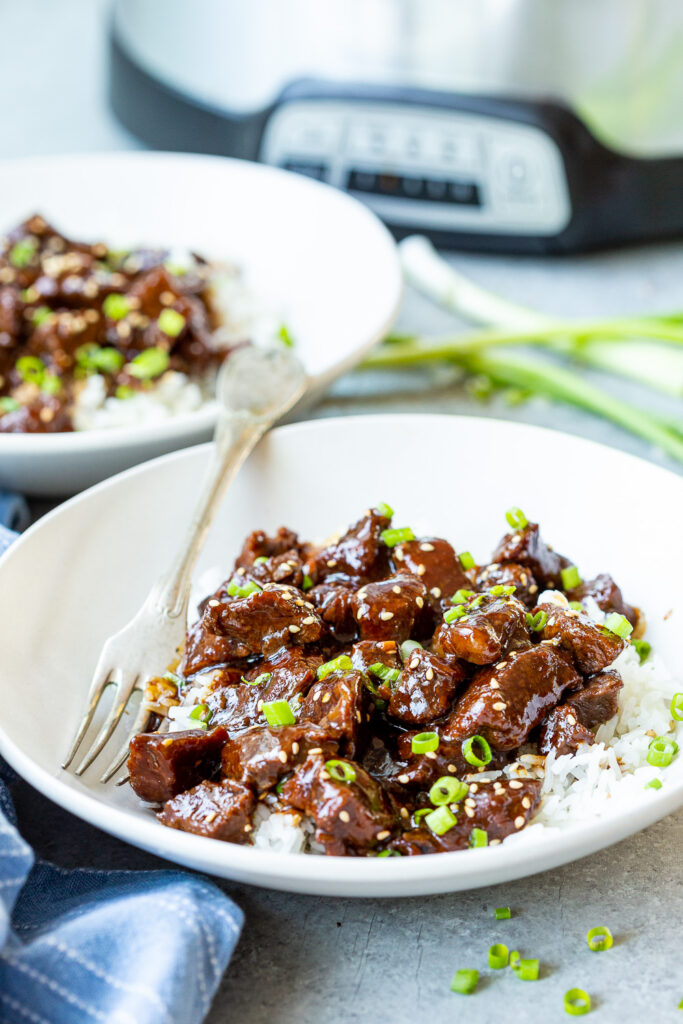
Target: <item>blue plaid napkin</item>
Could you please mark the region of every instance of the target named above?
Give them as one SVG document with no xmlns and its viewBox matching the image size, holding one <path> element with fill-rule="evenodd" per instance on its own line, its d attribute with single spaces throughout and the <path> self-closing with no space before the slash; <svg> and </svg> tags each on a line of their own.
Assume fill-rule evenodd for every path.
<svg viewBox="0 0 683 1024">
<path fill-rule="evenodd" d="M 14 775 L 0 759 L 0 1024 L 198 1024 L 203 1020 L 238 939 L 243 921 L 242 911 L 216 887 L 197 876 L 177 871 L 125 871 L 65 870 L 38 860 L 18 832 L 8 786 Z M 17 527 L 26 523 L 26 511 L 21 499 L 0 493 L 0 515 Z M 0 555 L 17 535 L 0 524 Z"/>
</svg>

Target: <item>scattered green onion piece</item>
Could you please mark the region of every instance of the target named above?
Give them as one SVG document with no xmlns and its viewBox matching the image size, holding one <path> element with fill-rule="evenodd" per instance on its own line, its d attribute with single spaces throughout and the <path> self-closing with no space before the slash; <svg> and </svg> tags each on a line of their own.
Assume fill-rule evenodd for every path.
<svg viewBox="0 0 683 1024">
<path fill-rule="evenodd" d="M 32 323 L 37 327 L 50 318 L 52 314 L 52 312 L 49 307 L 43 305 L 36 308 L 33 312 L 31 318 Z"/>
<path fill-rule="evenodd" d="M 507 945 L 500 943 L 496 943 L 489 948 L 488 953 L 488 964 L 490 968 L 497 970 L 507 967 L 509 959 L 509 951 Z"/>
<path fill-rule="evenodd" d="M 433 732 L 423 732 L 413 736 L 411 740 L 411 748 L 413 753 L 418 755 L 438 750 L 439 744 L 439 737 L 437 733 Z"/>
<path fill-rule="evenodd" d="M 0 415 L 4 415 L 16 411 L 21 408 L 21 404 L 15 399 L 10 396 L 0 397 Z"/>
<path fill-rule="evenodd" d="M 470 764 L 477 767 L 482 767 L 491 762 L 493 756 L 489 745 L 485 738 L 479 735 L 475 735 L 465 740 L 462 745 L 462 753 L 466 761 Z M 483 755 L 480 757 L 475 753 L 474 749 L 475 743 L 479 744 Z"/>
<path fill-rule="evenodd" d="M 419 642 L 412 640 L 407 640 L 400 644 L 400 651 L 401 657 L 404 662 L 407 661 L 410 655 L 413 651 L 418 649 L 422 650 L 423 648 Z"/>
<path fill-rule="evenodd" d="M 177 338 L 180 334 L 186 325 L 186 320 L 184 316 L 174 309 L 169 308 L 165 308 L 160 314 L 157 320 L 157 326 L 165 335 L 171 338 Z"/>
<path fill-rule="evenodd" d="M 470 848 L 479 848 L 488 846 L 488 835 L 487 831 L 479 828 L 474 828 L 471 833 L 470 838 Z"/>
<path fill-rule="evenodd" d="M 9 254 L 9 261 L 16 269 L 23 269 L 29 265 L 38 248 L 38 244 L 35 239 L 29 237 L 18 240 L 12 247 Z"/>
<path fill-rule="evenodd" d="M 380 537 L 387 547 L 393 548 L 398 544 L 414 540 L 415 536 L 413 530 L 407 526 L 403 528 L 389 528 L 381 532 Z"/>
<path fill-rule="evenodd" d="M 433 813 L 432 808 L 422 808 L 413 813 L 413 821 L 415 825 L 418 825 L 423 818 L 432 813 Z"/>
<path fill-rule="evenodd" d="M 525 515 L 519 507 L 512 507 L 506 512 L 505 517 L 508 523 L 513 530 L 522 530 L 528 525 L 528 521 Z"/>
<path fill-rule="evenodd" d="M 368 672 L 377 677 L 389 683 L 393 683 L 399 678 L 400 672 L 398 669 L 392 668 L 381 663 L 375 663 L 369 667 Z"/>
<path fill-rule="evenodd" d="M 376 506 L 376 510 L 380 515 L 390 519 L 394 516 L 394 509 L 385 502 L 381 502 Z"/>
<path fill-rule="evenodd" d="M 683 721 L 683 692 L 680 692 L 673 695 L 670 707 L 670 713 L 673 720 L 679 722 Z"/>
<path fill-rule="evenodd" d="M 451 776 L 444 776 L 437 780 L 430 789 L 429 794 L 429 799 L 434 806 L 446 805 L 456 803 L 464 798 L 469 791 L 469 786 L 465 783 Z"/>
<path fill-rule="evenodd" d="M 280 327 L 277 335 L 279 339 L 282 343 L 288 347 L 294 347 L 294 340 L 287 326 L 283 323 Z"/>
<path fill-rule="evenodd" d="M 579 988 L 572 988 L 565 993 L 564 998 L 564 1010 L 570 1015 L 577 1016 L 587 1014 L 591 1008 L 591 1002 L 590 997 L 587 992 Z"/>
<path fill-rule="evenodd" d="M 579 601 L 570 601 L 569 604 L 570 609 L 580 612 L 583 611 L 583 604 Z"/>
<path fill-rule="evenodd" d="M 504 585 L 500 584 L 489 588 L 489 593 L 494 596 L 511 596 L 516 590 L 516 585 Z"/>
<path fill-rule="evenodd" d="M 573 589 L 579 586 L 582 581 L 578 569 L 575 565 L 572 565 L 561 569 L 561 573 L 562 587 L 565 591 Z"/>
<path fill-rule="evenodd" d="M 377 858 L 384 857 L 399 857 L 403 855 L 399 851 L 391 849 L 386 849 L 376 854 Z"/>
<path fill-rule="evenodd" d="M 325 761 L 325 768 L 330 776 L 337 781 L 351 783 L 355 781 L 356 777 L 356 772 L 352 765 L 344 761 L 336 759 Z"/>
<path fill-rule="evenodd" d="M 283 791 L 283 787 L 284 783 L 281 781 L 276 785 L 275 790 L 278 795 L 281 795 Z"/>
<path fill-rule="evenodd" d="M 534 981 L 538 979 L 539 973 L 539 959 L 518 959 L 514 965 L 511 964 L 513 970 L 517 977 L 524 981 Z"/>
<path fill-rule="evenodd" d="M 466 616 L 467 612 L 466 606 L 461 604 L 445 612 L 444 616 L 444 620 L 448 625 Z"/>
<path fill-rule="evenodd" d="M 24 381 L 34 383 L 39 385 L 46 371 L 46 367 L 44 363 L 40 358 L 33 356 L 23 356 L 18 359 L 15 365 L 16 370 Z"/>
<path fill-rule="evenodd" d="M 452 604 L 459 605 L 466 603 L 472 598 L 476 596 L 474 591 L 463 589 L 458 589 L 450 599 Z"/>
<path fill-rule="evenodd" d="M 206 704 L 202 703 L 195 707 L 189 716 L 190 719 L 197 720 L 205 724 L 209 723 L 212 717 L 212 712 Z"/>
<path fill-rule="evenodd" d="M 123 354 L 113 347 L 106 347 L 99 350 L 94 359 L 94 364 L 97 369 L 113 375 L 119 372 L 125 361 Z"/>
<path fill-rule="evenodd" d="M 548 619 L 547 613 L 543 610 L 539 610 L 535 615 L 529 612 L 526 615 L 526 624 L 533 631 L 538 632 L 542 630 L 546 624 Z"/>
<path fill-rule="evenodd" d="M 39 383 L 40 390 L 50 395 L 56 395 L 61 391 L 62 385 L 60 378 L 57 375 L 46 372 L 43 376 Z"/>
<path fill-rule="evenodd" d="M 182 265 L 171 261 L 167 261 L 163 263 L 165 268 L 171 275 L 178 277 L 184 276 L 188 273 L 188 269 Z"/>
<path fill-rule="evenodd" d="M 312 588 L 313 584 L 312 578 L 308 575 L 306 573 L 303 577 L 302 585 L 302 589 L 304 592 L 309 590 Z"/>
<path fill-rule="evenodd" d="M 170 362 L 170 358 L 168 352 L 160 348 L 148 348 L 139 353 L 128 365 L 127 369 L 130 375 L 141 380 L 147 380 L 156 378 L 163 374 L 167 369 Z"/>
<path fill-rule="evenodd" d="M 472 555 L 469 551 L 460 553 L 458 557 L 463 570 L 468 570 L 474 568 L 476 563 Z"/>
<path fill-rule="evenodd" d="M 647 758 L 647 763 L 654 767 L 666 767 L 671 763 L 678 752 L 678 744 L 673 740 L 660 736 L 653 739 L 649 744 Z"/>
<path fill-rule="evenodd" d="M 254 581 L 250 581 L 243 585 L 239 584 L 236 579 L 232 579 L 226 589 L 227 596 L 236 597 L 241 599 L 246 598 L 253 593 L 259 592 L 263 589 Z"/>
<path fill-rule="evenodd" d="M 494 916 L 496 920 L 505 920 L 511 918 L 511 912 L 510 907 L 500 907 L 494 909 Z"/>
<path fill-rule="evenodd" d="M 463 994 L 470 994 L 475 990 L 479 977 L 479 971 L 472 969 L 461 969 L 456 972 L 450 984 L 450 990 L 456 993 Z"/>
<path fill-rule="evenodd" d="M 177 686 L 178 687 L 183 687 L 184 681 L 180 676 L 175 673 L 169 671 L 164 673 L 162 677 L 164 680 Z"/>
<path fill-rule="evenodd" d="M 468 606 L 468 610 L 473 610 L 479 608 L 482 604 L 485 597 L 481 594 L 480 594 L 470 601 Z"/>
<path fill-rule="evenodd" d="M 662 782 L 658 778 L 654 778 L 646 784 L 644 788 L 651 788 L 657 790 L 662 788 Z"/>
<path fill-rule="evenodd" d="M 253 564 L 254 566 L 261 565 L 267 563 L 268 559 L 266 556 L 260 556 L 255 559 Z"/>
<path fill-rule="evenodd" d="M 633 627 L 626 617 L 616 612 L 612 612 L 606 616 L 604 623 L 605 628 L 623 639 L 627 639 L 633 631 Z"/>
<path fill-rule="evenodd" d="M 262 706 L 262 712 L 269 726 L 276 727 L 296 724 L 296 720 L 289 704 L 286 700 L 281 699 L 270 702 L 264 702 Z"/>
<path fill-rule="evenodd" d="M 431 831 L 440 836 L 446 833 L 457 824 L 457 819 L 448 806 L 440 806 L 425 816 L 425 824 L 429 827 Z"/>
<path fill-rule="evenodd" d="M 652 649 L 651 645 L 648 641 L 636 638 L 632 640 L 632 644 L 636 651 L 639 657 L 640 664 L 642 664 L 646 661 L 650 654 Z"/>
<path fill-rule="evenodd" d="M 589 948 L 593 951 L 602 951 L 607 950 L 613 946 L 613 937 L 609 928 L 605 926 L 596 926 L 589 930 L 586 937 Z"/>
<path fill-rule="evenodd" d="M 340 655 L 339 657 L 324 663 L 317 668 L 317 676 L 318 680 L 322 680 L 332 673 L 337 671 L 348 672 L 353 669 L 353 665 L 351 659 L 348 655 Z"/>
<path fill-rule="evenodd" d="M 519 952 L 515 950 L 515 951 L 511 952 L 510 957 L 510 966 L 513 970 L 518 967 L 521 959 Z"/>
<path fill-rule="evenodd" d="M 256 677 L 252 680 L 248 679 L 244 676 L 241 677 L 241 681 L 246 684 L 256 686 L 262 685 L 268 682 L 272 676 L 272 672 L 263 672 Z"/>
<path fill-rule="evenodd" d="M 118 293 L 111 293 L 104 299 L 102 307 L 104 314 L 109 318 L 117 321 L 122 319 L 131 312 L 131 306 L 129 300 L 125 295 Z"/>
<path fill-rule="evenodd" d="M 127 385 L 118 385 L 115 392 L 115 397 L 120 400 L 127 400 L 136 396 L 136 390 Z"/>
</svg>

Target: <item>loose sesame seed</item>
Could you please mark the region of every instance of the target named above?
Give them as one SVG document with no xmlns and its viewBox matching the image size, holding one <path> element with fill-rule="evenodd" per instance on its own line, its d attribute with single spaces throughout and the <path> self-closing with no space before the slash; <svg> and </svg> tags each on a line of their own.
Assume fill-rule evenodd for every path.
<svg viewBox="0 0 683 1024">
<path fill-rule="evenodd" d="M 294 741 L 292 744 L 292 753 L 296 756 L 299 752 L 300 747 L 298 742 Z"/>
<path fill-rule="evenodd" d="M 313 694 L 313 701 L 318 701 L 322 695 L 321 691 L 319 690 Z"/>
<path fill-rule="evenodd" d="M 471 807 L 467 806 L 463 809 L 465 810 L 465 814 L 470 818 L 474 817 L 475 812 Z"/>
<path fill-rule="evenodd" d="M 409 813 L 406 807 L 401 807 L 399 812 L 400 816 L 404 818 L 408 818 L 409 817 Z"/>
<path fill-rule="evenodd" d="M 363 722 L 362 721 L 362 715 L 360 711 L 361 710 L 356 710 L 356 718 L 359 723 Z"/>
<path fill-rule="evenodd" d="M 429 759 L 436 759 L 437 755 L 436 752 L 432 751 L 427 751 L 425 752 L 425 756 Z"/>
<path fill-rule="evenodd" d="M 409 664 L 409 668 L 414 669 L 416 669 L 419 665 L 419 658 L 415 657 L 413 657 L 410 662 Z"/>
<path fill-rule="evenodd" d="M 433 551 L 435 546 L 428 542 L 420 543 L 420 550 L 427 552 Z"/>
<path fill-rule="evenodd" d="M 525 817 L 521 815 L 515 818 L 514 823 L 516 829 L 520 829 L 524 826 L 525 822 Z"/>
<path fill-rule="evenodd" d="M 326 562 L 328 568 L 334 568 L 337 564 L 337 560 L 333 559 L 331 559 Z"/>
<path fill-rule="evenodd" d="M 502 711 L 506 710 L 506 703 L 502 701 L 498 701 L 492 705 L 493 709 L 498 711 Z"/>
<path fill-rule="evenodd" d="M 328 772 L 324 770 L 320 770 L 320 777 L 323 781 L 327 781 L 330 777 Z"/>
<path fill-rule="evenodd" d="M 300 631 L 300 627 L 296 625 L 292 624 L 288 627 L 290 633 L 294 634 L 299 632 Z"/>
<path fill-rule="evenodd" d="M 393 593 L 397 594 L 401 594 L 401 589 L 399 585 L 394 585 L 392 588 Z"/>
<path fill-rule="evenodd" d="M 532 594 L 537 593 L 538 589 L 537 585 L 533 584 L 529 586 L 529 593 Z"/>
<path fill-rule="evenodd" d="M 322 754 L 322 748 L 320 747 L 316 747 L 309 750 L 309 754 L 312 755 Z"/>
<path fill-rule="evenodd" d="M 473 808 L 476 807 L 476 801 L 469 797 L 465 800 L 465 806 Z"/>
<path fill-rule="evenodd" d="M 314 616 L 308 616 L 302 620 L 302 624 L 305 625 L 309 625 L 314 624 L 316 620 Z"/>
<path fill-rule="evenodd" d="M 530 809 L 531 805 L 531 801 L 529 797 L 525 796 L 521 801 L 522 805 L 525 809 Z"/>
<path fill-rule="evenodd" d="M 495 846 L 500 845 L 501 841 L 500 839 L 494 839 L 489 841 L 489 846 Z"/>
<path fill-rule="evenodd" d="M 475 793 L 477 792 L 479 787 L 477 783 L 473 783 L 470 787 L 470 791 L 471 793 Z"/>
<path fill-rule="evenodd" d="M 426 570 L 426 566 L 422 563 L 418 565 L 416 569 L 417 575 L 421 576 L 425 574 Z"/>
<path fill-rule="evenodd" d="M 252 829 L 252 825 L 250 824 L 245 824 L 243 831 L 248 834 Z"/>
<path fill-rule="evenodd" d="M 283 750 L 278 753 L 278 757 L 280 761 L 284 764 L 287 762 L 287 756 L 286 752 Z"/>
<path fill-rule="evenodd" d="M 433 670 L 430 666 L 425 673 L 426 679 L 431 681 L 434 677 L 434 672 Z"/>
<path fill-rule="evenodd" d="M 415 600 L 415 602 L 418 608 L 423 608 L 424 604 L 424 600 L 421 596 L 417 596 Z"/>
<path fill-rule="evenodd" d="M 377 833 L 376 840 L 381 841 L 389 837 L 391 833 L 389 830 L 383 830 Z"/>
<path fill-rule="evenodd" d="M 263 704 L 264 703 L 262 699 L 260 699 L 257 703 L 257 710 L 260 712 L 262 710 Z"/>
<path fill-rule="evenodd" d="M 409 776 L 406 774 L 402 774 L 398 776 L 398 782 L 405 785 L 409 782 Z"/>
<path fill-rule="evenodd" d="M 455 765 L 453 764 L 447 764 L 447 769 L 450 773 L 455 774 L 457 770 Z"/>
<path fill-rule="evenodd" d="M 400 561 L 404 560 L 404 554 L 402 550 L 397 547 L 394 551 L 393 556 L 396 561 Z"/>
<path fill-rule="evenodd" d="M 437 599 L 441 597 L 441 589 L 438 587 L 433 587 L 430 591 L 431 595 L 435 598 L 437 598 Z"/>
<path fill-rule="evenodd" d="M 523 787 L 523 783 L 517 780 L 512 779 L 509 783 L 509 788 L 514 789 L 520 789 Z"/>
<path fill-rule="evenodd" d="M 208 602 L 210 608 L 211 607 L 219 607 L 221 602 L 215 599 L 213 599 Z"/>
<path fill-rule="evenodd" d="M 212 822 L 217 816 L 217 812 L 216 811 L 212 811 L 204 818 L 204 822 L 208 824 Z"/>
<path fill-rule="evenodd" d="M 379 616 L 381 620 L 386 621 L 393 619 L 394 613 L 387 611 L 382 611 Z"/>
<path fill-rule="evenodd" d="M 340 811 L 339 816 L 340 820 L 346 823 L 350 822 L 350 816 L 348 812 L 344 810 Z"/>
<path fill-rule="evenodd" d="M 489 682 L 490 687 L 495 690 L 500 689 L 499 684 L 497 680 L 493 679 L 492 678 Z"/>
<path fill-rule="evenodd" d="M 172 744 L 173 741 L 172 738 L 167 738 L 162 742 L 162 746 L 167 747 Z"/>
<path fill-rule="evenodd" d="M 568 714 L 567 716 L 567 720 L 569 724 L 573 726 L 576 725 L 577 720 L 573 714 Z"/>
<path fill-rule="evenodd" d="M 498 668 L 502 668 L 506 666 L 509 663 L 505 660 L 501 660 L 496 667 Z"/>
<path fill-rule="evenodd" d="M 323 695 L 321 701 L 323 704 L 328 703 L 331 699 L 331 693 L 328 692 Z"/>
</svg>

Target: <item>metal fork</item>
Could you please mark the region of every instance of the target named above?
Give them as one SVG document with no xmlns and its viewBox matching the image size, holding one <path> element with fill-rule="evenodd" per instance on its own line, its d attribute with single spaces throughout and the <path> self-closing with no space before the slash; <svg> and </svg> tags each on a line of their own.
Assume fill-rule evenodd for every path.
<svg viewBox="0 0 683 1024">
<path fill-rule="evenodd" d="M 216 391 L 220 409 L 215 433 L 212 458 L 193 518 L 170 571 L 156 582 L 139 611 L 126 626 L 105 642 L 92 678 L 85 711 L 62 768 L 70 766 L 88 730 L 105 689 L 110 685 L 117 687 L 113 704 L 96 738 L 74 774 L 82 775 L 102 752 L 112 737 L 134 692 L 142 692 L 139 708 L 129 733 L 99 781 L 108 782 L 127 760 L 130 740 L 146 727 L 150 714 L 145 704 L 143 691 L 146 681 L 163 670 L 184 640 L 192 572 L 215 515 L 227 488 L 263 434 L 294 405 L 305 392 L 307 382 L 304 369 L 292 352 L 286 349 L 263 349 L 247 347 L 238 350 L 227 359 L 219 374 Z"/>
</svg>

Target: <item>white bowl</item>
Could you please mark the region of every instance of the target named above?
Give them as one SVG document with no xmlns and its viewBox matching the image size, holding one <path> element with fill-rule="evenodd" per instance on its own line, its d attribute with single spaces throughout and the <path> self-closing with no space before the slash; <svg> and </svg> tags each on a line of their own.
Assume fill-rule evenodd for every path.
<svg viewBox="0 0 683 1024">
<path fill-rule="evenodd" d="M 96 826 L 173 861 L 226 877 L 292 891 L 350 896 L 412 895 L 466 889 L 528 875 L 598 850 L 654 822 L 683 804 L 683 755 L 667 769 L 662 790 L 644 790 L 631 807 L 560 833 L 499 847 L 410 858 L 358 859 L 276 854 L 187 834 L 162 827 L 127 787 L 101 786 L 93 769 L 81 780 L 59 767 L 83 707 L 90 675 L 103 640 L 126 622 L 169 561 L 189 519 L 210 448 L 203 446 L 162 458 L 121 475 L 69 501 L 36 524 L 0 559 L 0 620 L 3 630 L 0 670 L 0 753 L 41 792 Z M 218 565 L 227 571 L 244 535 L 256 526 L 271 529 L 285 523 L 309 538 L 322 537 L 356 518 L 368 505 L 384 499 L 396 509 L 396 523 L 447 536 L 483 560 L 505 530 L 504 510 L 516 504 L 541 523 L 547 540 L 577 561 L 586 578 L 601 570 L 612 572 L 628 597 L 646 611 L 652 643 L 673 668 L 680 668 L 681 600 L 680 510 L 683 505 L 683 480 L 655 466 L 593 443 L 535 427 L 466 417 L 380 416 L 341 419 L 286 426 L 268 435 L 238 477 L 214 525 L 196 575 Z"/>
<path fill-rule="evenodd" d="M 203 156 L 135 152 L 11 160 L 0 163 L 0 231 L 7 230 L 33 212 L 40 212 L 66 234 L 77 239 L 105 241 L 115 247 L 129 247 L 135 243 L 187 248 L 212 258 L 235 263 L 244 269 L 246 283 L 290 328 L 310 378 L 310 401 L 334 379 L 354 365 L 388 330 L 398 310 L 403 285 L 394 240 L 369 209 L 342 192 L 302 176 L 243 161 Z M 214 414 L 206 408 L 145 428 L 129 427 L 65 434 L 41 435 L 0 435 L 0 485 L 32 494 L 70 494 L 123 469 L 157 455 L 210 438 Z"/>
</svg>

